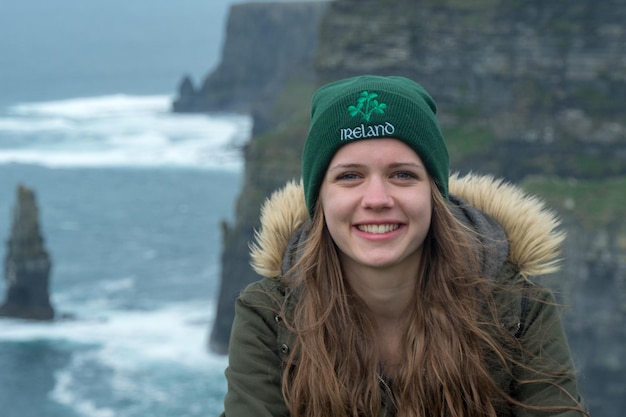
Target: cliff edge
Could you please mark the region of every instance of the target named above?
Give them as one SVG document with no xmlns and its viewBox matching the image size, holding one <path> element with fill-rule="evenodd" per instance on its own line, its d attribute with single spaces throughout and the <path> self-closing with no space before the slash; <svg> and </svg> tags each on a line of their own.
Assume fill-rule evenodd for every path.
<svg viewBox="0 0 626 417">
<path fill-rule="evenodd" d="M 180 82 L 178 94 L 172 106 L 173 112 L 230 112 L 252 114 L 255 118 L 255 134 L 261 133 L 277 123 L 272 120 L 278 115 L 272 113 L 276 98 L 292 78 L 312 81 L 314 77 L 314 58 L 317 47 L 319 22 L 327 6 L 326 1 L 275 3 L 248 3 L 233 5 L 230 10 L 227 22 L 225 42 L 220 63 L 215 70 L 208 75 L 197 89 L 189 77 L 184 77 Z"/>
</svg>

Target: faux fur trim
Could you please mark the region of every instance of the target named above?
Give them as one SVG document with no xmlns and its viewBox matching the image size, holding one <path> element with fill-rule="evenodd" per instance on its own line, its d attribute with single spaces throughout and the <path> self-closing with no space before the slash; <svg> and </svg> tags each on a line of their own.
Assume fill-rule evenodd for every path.
<svg viewBox="0 0 626 417">
<path fill-rule="evenodd" d="M 305 202 L 303 182 L 290 181 L 283 188 L 276 191 L 266 200 L 261 208 L 261 229 L 255 232 L 255 241 L 251 246 L 251 264 L 254 270 L 259 274 L 266 277 L 278 277 L 281 273 L 281 267 L 284 255 L 291 237 L 303 222 L 308 219 L 308 213 Z"/>
<path fill-rule="evenodd" d="M 482 176 L 470 174 L 460 178 L 456 173 L 450 179 L 450 192 L 461 197 L 474 207 L 488 214 L 502 226 L 506 233 L 510 244 L 509 259 L 520 271 L 524 276 L 531 276 L 542 275 L 555 272 L 559 267 L 560 248 L 565 238 L 565 232 L 558 229 L 561 223 L 555 211 L 547 208 L 539 198 L 529 195 L 516 186 L 501 179 L 496 179 L 491 176 Z"/>
<path fill-rule="evenodd" d="M 516 186 L 494 177 L 469 174 L 462 177 L 455 175 L 450 177 L 449 189 L 451 193 L 460 197 L 476 208 L 488 214 L 502 226 L 508 237 L 510 245 L 509 259 L 526 277 L 551 273 L 558 269 L 560 248 L 565 238 L 565 233 L 559 229 L 560 221 L 555 212 L 546 208 L 545 204 L 536 197 L 528 195 Z M 251 264 L 255 271 L 264 277 L 278 277 L 281 273 L 281 267 L 284 255 L 291 237 L 303 222 L 308 219 L 302 183 L 292 181 L 271 195 L 266 201 L 261 209 L 261 229 L 255 232 L 255 241 L 251 246 Z"/>
</svg>

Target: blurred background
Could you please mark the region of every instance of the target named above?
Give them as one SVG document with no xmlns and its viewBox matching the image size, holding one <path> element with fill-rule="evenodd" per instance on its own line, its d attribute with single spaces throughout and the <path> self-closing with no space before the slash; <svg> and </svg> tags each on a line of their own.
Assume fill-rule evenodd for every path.
<svg viewBox="0 0 626 417">
<path fill-rule="evenodd" d="M 5 0 L 0 7 L 0 238 L 6 242 L 4 278 L 1 282 L 0 333 L 0 407 L 3 416 L 102 417 L 219 415 L 226 387 L 223 376 L 235 295 L 256 278 L 248 266 L 248 250 L 263 199 L 287 180 L 299 177 L 300 153 L 307 128 L 310 94 L 323 82 L 363 73 L 405 75 L 421 83 L 435 96 L 454 171 L 486 173 L 506 179 L 541 197 L 562 219 L 566 234 L 561 272 L 537 279 L 557 293 L 586 401 L 595 417 L 616 415 L 625 408 L 626 292 L 626 167 L 626 4 L 622 1 L 399 0 L 274 1 L 126 0 L 93 1 L 59 0 L 51 4 L 26 0 Z M 54 308 L 54 320 L 21 320 L 12 268 L 39 265 L 37 277 L 49 284 L 49 307 Z M 35 192 L 36 211 L 18 190 L 20 184 Z"/>
<path fill-rule="evenodd" d="M 7 417 L 203 416 L 219 414 L 223 406 L 225 358 L 206 351 L 206 339 L 215 311 L 214 303 L 219 271 L 220 222 L 231 217 L 242 170 L 241 144 L 249 139 L 251 122 L 247 115 L 173 115 L 171 105 L 184 74 L 199 80 L 218 64 L 231 0 L 36 1 L 8 0 L 0 3 L 0 236 L 4 272 L 19 183 L 35 191 L 41 233 L 52 264 L 50 275 L 50 300 L 55 309 L 55 321 L 31 321 L 7 318 L 0 319 L 0 415 Z M 0 282 L 0 303 L 7 299 L 8 278 L 5 272 Z"/>
</svg>

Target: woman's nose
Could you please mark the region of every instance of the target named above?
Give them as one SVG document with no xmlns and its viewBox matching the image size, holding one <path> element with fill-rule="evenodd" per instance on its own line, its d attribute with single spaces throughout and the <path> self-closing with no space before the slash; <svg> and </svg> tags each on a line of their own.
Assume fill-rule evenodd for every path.
<svg viewBox="0 0 626 417">
<path fill-rule="evenodd" d="M 362 207 L 367 208 L 374 209 L 387 208 L 393 206 L 393 199 L 388 188 L 389 185 L 383 179 L 373 178 L 366 182 L 362 199 Z"/>
</svg>

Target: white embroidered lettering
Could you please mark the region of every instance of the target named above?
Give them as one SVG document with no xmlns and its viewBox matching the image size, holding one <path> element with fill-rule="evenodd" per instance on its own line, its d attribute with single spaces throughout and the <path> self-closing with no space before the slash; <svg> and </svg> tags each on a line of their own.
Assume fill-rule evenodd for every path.
<svg viewBox="0 0 626 417">
<path fill-rule="evenodd" d="M 359 126 L 352 128 L 340 128 L 340 137 L 342 141 L 347 140 L 359 139 L 364 138 L 371 138 L 387 136 L 392 135 L 395 131 L 395 126 L 389 122 L 387 122 L 383 125 L 378 125 L 368 126 L 366 127 L 363 123 Z"/>
</svg>

